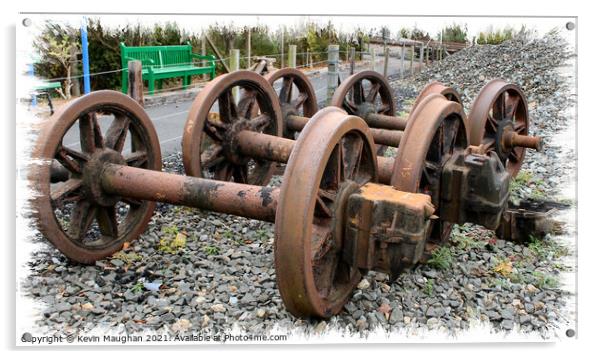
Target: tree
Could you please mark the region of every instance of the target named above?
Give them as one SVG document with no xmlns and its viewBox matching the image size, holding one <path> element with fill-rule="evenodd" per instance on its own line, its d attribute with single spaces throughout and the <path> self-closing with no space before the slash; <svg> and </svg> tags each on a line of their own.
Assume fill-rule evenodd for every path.
<svg viewBox="0 0 602 359">
<path fill-rule="evenodd" d="M 467 40 L 467 25 L 462 26 L 458 24 L 454 24 L 446 27 L 441 31 L 443 32 L 438 34 L 438 40 L 446 41 L 451 42 L 460 42 L 465 43 Z"/>
<path fill-rule="evenodd" d="M 40 54 L 41 58 L 45 59 L 47 63 L 53 64 L 59 66 L 62 71 L 62 75 L 65 79 L 63 88 L 59 90 L 60 95 L 66 99 L 71 99 L 71 94 L 72 82 L 71 75 L 74 64 L 72 60 L 74 53 L 78 53 L 82 48 L 77 38 L 77 30 L 70 27 L 65 28 L 61 28 L 51 24 L 47 23 L 46 27 L 34 45 Z"/>
</svg>

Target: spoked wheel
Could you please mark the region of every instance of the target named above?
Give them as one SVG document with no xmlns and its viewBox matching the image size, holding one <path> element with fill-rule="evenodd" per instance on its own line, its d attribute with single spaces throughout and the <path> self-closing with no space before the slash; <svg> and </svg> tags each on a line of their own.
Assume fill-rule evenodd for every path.
<svg viewBox="0 0 602 359">
<path fill-rule="evenodd" d="M 362 71 L 350 76 L 341 83 L 334 93 L 332 98 L 331 105 L 341 108 L 351 115 L 355 115 L 365 119 L 371 114 L 380 114 L 384 115 L 395 116 L 395 102 L 393 96 L 393 91 L 385 77 L 379 73 L 374 71 Z M 377 148 L 379 154 L 383 154 L 387 146 L 378 145 Z"/>
<path fill-rule="evenodd" d="M 155 208 L 154 202 L 132 200 L 104 194 L 98 180 L 104 163 L 114 163 L 153 170 L 161 170 L 161 155 L 159 142 L 151 121 L 140 105 L 127 96 L 115 91 L 97 91 L 71 102 L 54 114 L 42 128 L 32 156 L 35 161 L 31 173 L 34 189 L 38 192 L 32 203 L 35 210 L 40 231 L 63 253 L 72 260 L 82 263 L 92 263 L 121 249 L 123 244 L 136 238 L 145 228 Z M 57 177 L 55 171 L 66 174 Z"/>
<path fill-rule="evenodd" d="M 441 94 L 450 101 L 456 102 L 462 105 L 461 97 L 459 93 L 454 89 L 439 82 L 435 81 L 428 84 L 424 87 L 416 99 L 410 111 L 409 116 L 414 112 L 414 110 L 422 100 L 424 100 L 428 95 L 433 94 Z"/>
<path fill-rule="evenodd" d="M 242 156 L 237 146 L 236 136 L 242 129 L 281 137 L 283 125 L 282 116 L 277 97 L 269 83 L 259 74 L 249 71 L 238 71 L 220 76 L 210 82 L 195 98 L 188 116 L 182 141 L 183 160 L 186 174 L 190 176 L 209 178 L 224 181 L 231 181 L 256 185 L 264 185 L 268 183 L 274 171 L 275 163 L 267 161 L 256 160 Z M 235 87 L 240 89 L 240 101 L 236 103 L 232 91 Z M 215 108 L 218 114 L 210 112 Z"/>
<path fill-rule="evenodd" d="M 376 180 L 376 160 L 373 142 L 368 128 L 364 121 L 357 117 L 348 115 L 341 110 L 333 107 L 327 107 L 314 115 L 299 137 L 286 167 L 276 217 L 275 261 L 278 286 L 285 305 L 290 312 L 297 316 L 314 316 L 327 318 L 339 312 L 361 278 L 359 270 L 351 268 L 341 257 L 344 239 L 344 220 L 347 198 L 355 190 L 365 183 Z"/>
<path fill-rule="evenodd" d="M 470 144 L 477 146 L 483 144 L 487 152 L 496 152 L 506 169 L 513 177 L 517 175 L 524 159 L 525 153 L 525 147 L 505 146 L 505 137 L 514 132 L 520 135 L 528 135 L 528 111 L 526 99 L 521 89 L 517 86 L 506 82 L 500 79 L 495 79 L 486 84 L 481 90 L 474 102 L 468 118 L 470 137 Z"/>
<path fill-rule="evenodd" d="M 307 117 L 312 117 L 318 110 L 318 106 L 316 96 L 310 81 L 304 73 L 294 68 L 284 68 L 264 75 L 270 85 L 275 86 L 281 86 L 277 90 L 284 121 L 286 120 L 289 115 L 293 115 Z M 295 139 L 295 131 L 288 129 L 285 122 L 283 133 L 285 138 Z M 277 83 L 279 79 L 281 82 Z"/>
<path fill-rule="evenodd" d="M 438 214 L 441 199 L 440 182 L 443 167 L 455 151 L 462 151 L 467 147 L 468 139 L 465 115 L 460 104 L 447 100 L 442 94 L 430 94 L 421 101 L 409 119 L 396 156 L 391 185 L 399 190 L 408 192 L 429 194 L 436 209 L 435 215 Z M 438 220 L 434 222 L 430 237 L 431 242 L 438 243 L 446 241 L 451 232 L 451 223 Z"/>
</svg>

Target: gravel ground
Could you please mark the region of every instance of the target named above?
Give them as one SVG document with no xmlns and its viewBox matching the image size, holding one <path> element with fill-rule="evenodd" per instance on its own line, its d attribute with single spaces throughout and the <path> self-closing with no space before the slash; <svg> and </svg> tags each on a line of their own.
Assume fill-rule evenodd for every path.
<svg viewBox="0 0 602 359">
<path fill-rule="evenodd" d="M 329 321 L 303 320 L 295 318 L 285 310 L 276 287 L 273 259 L 273 224 L 180 207 L 160 204 L 148 228 L 141 238 L 113 257 L 88 266 L 71 263 L 38 235 L 42 248 L 31 256 L 30 275 L 21 281 L 21 291 L 43 303 L 46 309 L 37 316 L 38 329 L 47 333 L 85 333 L 99 327 L 130 334 L 144 329 L 163 330 L 170 332 L 227 331 L 237 326 L 244 331 L 258 333 L 274 328 L 312 333 L 335 329 L 342 333 L 367 335 L 379 328 L 390 332 L 427 329 L 438 329 L 453 335 L 482 322 L 501 335 L 506 331 L 536 332 L 545 338 L 554 336 L 555 329 L 571 321 L 566 314 L 567 298 L 572 294 L 561 289 L 560 274 L 570 269 L 563 263 L 573 251 L 552 237 L 520 245 L 496 239 L 493 233 L 476 226 L 455 227 L 450 247 L 439 250 L 434 258 L 403 274 L 393 283 L 388 282 L 386 275 L 370 273 L 361 281 L 344 311 Z M 461 91 L 467 108 L 486 81 L 499 76 L 520 85 L 528 96 L 532 132 L 549 139 L 565 127 L 568 119 L 562 114 L 572 103 L 566 79 L 557 74 L 569 57 L 567 45 L 556 36 L 547 36 L 537 41 L 510 41 L 498 46 L 479 46 L 467 49 L 416 75 L 414 79 L 392 82 L 401 109 L 407 111 L 413 99 L 424 84 L 433 79 L 448 83 Z M 516 187 L 514 197 L 557 196 L 563 184 L 560 179 L 574 171 L 574 154 L 546 143 L 544 153 L 529 152 L 521 185 Z M 173 155 L 164 164 L 166 171 L 182 173 L 181 156 Z M 273 186 L 281 179 L 274 178 Z"/>
</svg>

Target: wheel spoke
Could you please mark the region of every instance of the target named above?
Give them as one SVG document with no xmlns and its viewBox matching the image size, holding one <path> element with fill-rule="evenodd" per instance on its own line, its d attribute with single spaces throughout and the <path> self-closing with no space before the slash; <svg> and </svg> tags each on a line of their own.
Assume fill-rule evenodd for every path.
<svg viewBox="0 0 602 359">
<path fill-rule="evenodd" d="M 343 107 L 346 112 L 350 114 L 354 114 L 357 113 L 357 105 L 356 107 L 355 103 L 351 102 L 346 99 L 343 102 Z"/>
<path fill-rule="evenodd" d="M 517 153 L 517 148 L 513 148 L 509 153 L 508 155 L 508 159 L 512 162 L 519 162 L 520 156 L 518 152 Z"/>
<path fill-rule="evenodd" d="M 81 242 L 90 227 L 93 220 L 95 216 L 96 211 L 96 207 L 90 204 L 90 202 L 83 200 L 81 200 L 76 203 L 71 213 L 70 220 L 69 235 L 74 238 L 79 239 Z"/>
<path fill-rule="evenodd" d="M 264 131 L 266 127 L 271 123 L 271 119 L 269 115 L 264 113 L 252 119 L 249 123 L 250 128 L 255 131 L 258 132 Z"/>
<path fill-rule="evenodd" d="M 114 239 L 118 237 L 118 225 L 117 220 L 116 209 L 113 205 L 109 207 L 98 207 L 96 213 L 96 217 L 99 227 L 101 234 Z"/>
<path fill-rule="evenodd" d="M 486 153 L 494 149 L 495 141 L 495 139 L 490 137 L 484 137 L 482 141 L 482 145 L 484 146 L 485 152 Z"/>
<path fill-rule="evenodd" d="M 89 156 L 85 153 L 80 152 L 75 150 L 68 147 L 61 146 L 60 149 L 67 155 L 75 159 L 80 161 L 85 162 L 89 160 Z"/>
<path fill-rule="evenodd" d="M 201 166 L 207 168 L 213 167 L 220 163 L 225 159 L 222 152 L 223 148 L 221 145 L 215 144 L 211 144 L 208 148 L 201 153 Z"/>
<path fill-rule="evenodd" d="M 131 198 L 123 197 L 121 200 L 132 207 L 136 208 L 141 206 L 143 202 L 139 200 Z"/>
<path fill-rule="evenodd" d="M 359 81 L 355 83 L 354 82 L 352 92 L 353 90 L 353 102 L 356 104 L 360 104 L 365 102 L 364 88 L 363 87 L 361 81 Z"/>
<path fill-rule="evenodd" d="M 493 117 L 489 115 L 487 117 L 487 124 L 490 128 L 491 129 L 491 133 L 497 133 L 498 125 L 498 121 Z"/>
<path fill-rule="evenodd" d="M 336 198 L 336 194 L 329 193 L 329 191 L 323 189 L 319 189 L 316 198 L 316 208 L 319 214 L 323 217 L 332 218 L 333 216 L 333 210 L 331 209 L 331 205 L 334 201 L 334 198 Z"/>
<path fill-rule="evenodd" d="M 380 83 L 373 83 L 371 87 L 367 97 L 366 100 L 371 103 L 374 103 L 379 92 L 380 88 Z"/>
<path fill-rule="evenodd" d="M 80 143 L 81 147 L 84 152 L 90 153 L 94 152 L 96 148 L 101 148 L 104 146 L 103 139 L 100 128 L 97 118 L 96 113 L 91 112 L 84 115 L 79 119 L 79 127 Z"/>
<path fill-rule="evenodd" d="M 125 160 L 128 166 L 139 167 L 143 165 L 143 164 L 147 162 L 147 152 L 145 151 L 137 151 L 129 153 L 125 156 Z"/>
<path fill-rule="evenodd" d="M 225 124 L 234 122 L 232 121 L 237 115 L 236 105 L 231 91 L 229 90 L 221 94 L 218 99 L 218 104 L 220 121 Z"/>
<path fill-rule="evenodd" d="M 217 127 L 211 126 L 211 125 L 207 120 L 204 125 L 204 131 L 213 141 L 218 142 L 223 142 L 223 137 L 222 132 L 218 131 Z"/>
<path fill-rule="evenodd" d="M 526 132 L 526 127 L 525 123 L 521 122 L 515 122 L 514 121 L 513 126 L 514 131 L 520 134 L 525 134 Z"/>
<path fill-rule="evenodd" d="M 514 118 L 518 105 L 520 101 L 520 97 L 518 95 L 514 95 L 508 94 L 507 99 L 505 103 L 505 118 L 511 119 Z"/>
<path fill-rule="evenodd" d="M 308 98 L 308 95 L 305 93 L 299 93 L 299 95 L 295 99 L 292 104 L 298 110 L 305 102 Z"/>
<path fill-rule="evenodd" d="M 52 190 L 50 195 L 53 206 L 58 207 L 62 206 L 65 201 L 78 201 L 81 197 L 78 190 L 81 188 L 82 179 L 71 178 L 59 186 L 57 186 L 58 188 Z"/>
<path fill-rule="evenodd" d="M 280 103 L 290 103 L 291 99 L 293 83 L 293 78 L 291 77 L 284 77 L 282 81 L 282 85 L 280 90 L 279 97 Z"/>
<path fill-rule="evenodd" d="M 105 146 L 109 148 L 113 149 L 118 152 L 122 152 L 128 132 L 130 121 L 128 117 L 122 115 L 120 116 L 115 116 L 115 118 L 111 124 L 105 135 Z"/>
<path fill-rule="evenodd" d="M 256 91 L 249 89 L 245 89 L 245 96 L 239 101 L 238 106 L 238 117 L 249 118 L 252 116 L 251 110 L 252 111 L 254 106 L 256 102 Z"/>
<path fill-rule="evenodd" d="M 444 120 L 443 129 L 443 139 L 442 154 L 451 154 L 454 148 L 458 132 L 460 125 L 460 119 L 454 117 L 454 118 Z"/>
<path fill-rule="evenodd" d="M 499 121 L 500 120 L 504 120 L 506 111 L 505 110 L 506 93 L 502 93 L 499 97 L 497 97 L 492 107 L 492 117 Z"/>
<path fill-rule="evenodd" d="M 357 136 L 350 135 L 345 137 L 341 140 L 342 159 L 344 174 L 344 180 L 355 179 L 359 176 L 359 168 L 361 163 L 361 159 L 363 150 L 363 142 L 361 138 Z"/>
<path fill-rule="evenodd" d="M 81 174 L 81 167 L 79 163 L 68 156 L 68 152 L 65 147 L 60 146 L 60 147 L 55 156 L 55 159 L 69 171 L 72 173 L 76 173 Z"/>
<path fill-rule="evenodd" d="M 341 165 L 342 161 L 342 156 L 340 146 L 338 143 L 333 150 L 331 155 L 326 165 L 321 181 L 320 188 L 325 189 L 332 189 L 336 190 L 341 182 L 343 181 L 344 175 L 343 170 Z"/>
</svg>

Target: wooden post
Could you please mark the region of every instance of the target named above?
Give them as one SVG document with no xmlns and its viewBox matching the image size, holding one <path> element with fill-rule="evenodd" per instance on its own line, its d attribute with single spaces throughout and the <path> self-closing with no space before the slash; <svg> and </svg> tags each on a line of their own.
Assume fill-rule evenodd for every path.
<svg viewBox="0 0 602 359">
<path fill-rule="evenodd" d="M 422 68 L 424 61 L 424 43 L 421 43 L 420 49 L 419 60 L 420 67 Z"/>
<path fill-rule="evenodd" d="M 376 71 L 376 59 L 375 50 L 374 48 L 370 48 L 370 52 L 372 68 L 373 71 Z"/>
<path fill-rule="evenodd" d="M 285 66 L 285 58 L 284 51 L 285 53 L 284 46 L 284 29 L 282 30 L 281 39 L 281 57 L 280 68 L 284 68 Z"/>
<path fill-rule="evenodd" d="M 388 70 L 389 54 L 389 47 L 385 47 L 384 52 L 384 61 L 383 76 L 386 78 L 388 74 Z"/>
<path fill-rule="evenodd" d="M 309 67 L 310 59 L 311 58 L 309 50 L 307 50 L 306 53 L 306 58 L 305 67 Z"/>
<path fill-rule="evenodd" d="M 205 38 L 207 41 L 212 50 L 218 58 L 218 59 L 220 62 L 224 67 L 226 71 L 226 72 L 230 73 L 231 72 L 230 69 L 226 63 L 221 55 L 221 54 L 217 48 L 213 43 L 209 37 L 205 36 Z"/>
<path fill-rule="evenodd" d="M 401 57 L 400 55 L 401 60 L 400 73 L 400 78 L 404 79 L 405 61 L 405 44 L 402 45 L 401 53 Z"/>
<path fill-rule="evenodd" d="M 247 33 L 247 68 L 250 69 L 252 65 L 251 60 L 251 28 L 248 28 Z"/>
<path fill-rule="evenodd" d="M 238 49 L 231 49 L 230 52 L 230 60 L 229 58 L 230 65 L 230 69 L 233 71 L 238 71 L 240 68 L 240 50 Z M 233 91 L 233 95 L 236 103 L 238 103 L 240 94 L 239 93 L 239 89 L 240 88 L 236 87 L 231 91 Z"/>
<path fill-rule="evenodd" d="M 128 95 L 135 100 L 142 106 L 144 106 L 143 88 L 142 71 L 142 65 L 141 61 L 135 60 L 128 62 Z"/>
<path fill-rule="evenodd" d="M 411 49 L 410 66 L 410 75 L 413 75 L 414 71 L 414 66 L 413 61 L 414 63 L 415 49 L 414 44 L 412 44 Z"/>
<path fill-rule="evenodd" d="M 353 46 L 350 51 L 350 74 L 351 76 L 354 72 L 355 64 L 355 49 Z"/>
<path fill-rule="evenodd" d="M 327 94 L 327 103 L 329 103 L 338 85 L 338 74 L 337 69 L 339 57 L 339 45 L 328 45 L 328 61 Z"/>
<path fill-rule="evenodd" d="M 201 40 L 201 54 L 202 56 L 206 56 L 207 55 L 206 46 L 206 40 L 204 36 L 203 36 Z M 209 74 L 203 74 L 202 77 L 203 81 L 207 81 L 209 78 Z M 202 60 L 202 65 L 203 67 L 207 66 L 206 61 L 207 60 Z"/>
<path fill-rule="evenodd" d="M 296 66 L 296 45 L 289 45 L 288 54 L 288 67 L 293 68 L 297 67 Z"/>
</svg>

